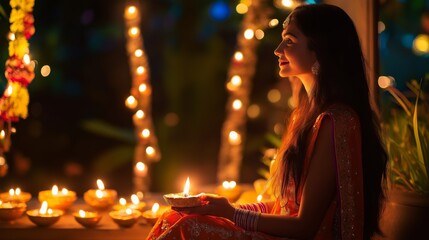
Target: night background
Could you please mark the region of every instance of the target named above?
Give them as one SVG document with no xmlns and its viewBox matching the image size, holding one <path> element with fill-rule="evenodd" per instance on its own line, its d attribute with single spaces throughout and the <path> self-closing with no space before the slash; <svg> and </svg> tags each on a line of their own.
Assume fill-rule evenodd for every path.
<svg viewBox="0 0 429 240">
<path fill-rule="evenodd" d="M 29 117 L 14 124 L 17 131 L 12 137 L 12 149 L 5 154 L 9 169 L 8 174 L 0 179 L 0 190 L 5 191 L 16 186 L 34 194 L 41 190 L 49 189 L 55 184 L 74 190 L 80 195 L 89 188 L 94 188 L 96 179 L 101 178 L 107 187 L 117 189 L 120 195 L 132 191 L 132 178 L 134 143 L 132 112 L 123 104 L 130 93 L 131 79 L 125 46 L 124 21 L 123 17 L 125 2 L 110 0 L 61 1 L 47 0 L 35 0 L 34 12 L 36 33 L 30 40 L 31 58 L 37 61 L 35 78 L 28 88 L 30 93 Z M 225 85 L 230 60 L 236 46 L 237 33 L 243 16 L 235 12 L 235 5 L 240 1 L 208 0 L 151 0 L 141 2 L 142 21 L 141 26 L 145 50 L 149 61 L 152 89 L 152 115 L 162 157 L 160 161 L 151 166 L 151 190 L 157 192 L 178 191 L 177 181 L 189 176 L 197 180 L 199 185 L 212 184 L 216 182 L 217 163 L 222 125 L 225 118 L 225 106 L 228 94 Z M 267 30 L 258 48 L 258 62 L 252 88 L 251 101 L 262 107 L 259 118 L 248 119 L 240 182 L 249 183 L 260 177 L 257 169 L 266 167 L 261 161 L 264 149 L 273 147 L 266 135 L 278 134 L 274 129 L 275 124 L 282 123 L 290 110 L 287 101 L 290 96 L 289 81 L 277 77 L 277 59 L 272 52 L 280 41 L 281 25 Z M 419 34 L 429 34 L 429 0 L 380 0 L 379 17 L 386 27 L 379 35 L 379 75 L 393 76 L 399 89 L 405 88 L 405 82 L 422 77 L 429 72 L 429 53 L 414 53 L 413 42 Z M 0 63 L 7 59 L 9 20 L 3 15 L 0 19 Z M 267 98 L 268 92 L 274 88 L 282 89 L 281 99 L 273 104 Z M 274 8 L 274 15 L 282 22 L 289 12 Z M 40 68 L 48 64 L 52 70 L 50 76 L 44 77 L 40 74 Z M 1 0 L 1 4 L 8 16 L 10 10 L 9 1 Z M 0 84 L 3 89 L 7 82 L 2 73 Z M 386 96 L 381 92 L 381 101 Z M 4 73 L 4 63 L 0 69 Z"/>
</svg>

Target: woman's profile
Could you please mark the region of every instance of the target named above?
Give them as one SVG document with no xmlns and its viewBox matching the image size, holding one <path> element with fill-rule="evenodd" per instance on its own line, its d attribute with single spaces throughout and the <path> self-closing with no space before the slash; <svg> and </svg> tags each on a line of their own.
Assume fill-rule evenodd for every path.
<svg viewBox="0 0 429 240">
<path fill-rule="evenodd" d="M 301 5 L 291 12 L 284 22 L 281 41 L 274 53 L 278 58 L 280 77 L 294 77 L 302 83 L 298 105 L 291 115 L 273 166 L 269 183 L 277 200 L 273 202 L 261 202 L 238 205 L 230 204 L 226 198 L 209 195 L 201 197 L 205 205 L 189 208 L 176 208 L 165 213 L 153 227 L 147 239 L 346 239 L 369 239 L 380 231 L 378 223 L 384 197 L 382 187 L 385 172 L 387 157 L 379 136 L 379 127 L 371 107 L 364 60 L 357 32 L 351 19 L 341 8 L 326 4 Z"/>
</svg>

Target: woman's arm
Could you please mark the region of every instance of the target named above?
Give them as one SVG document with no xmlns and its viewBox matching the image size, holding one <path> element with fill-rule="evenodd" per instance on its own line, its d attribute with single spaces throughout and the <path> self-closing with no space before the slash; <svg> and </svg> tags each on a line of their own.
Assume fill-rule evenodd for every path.
<svg viewBox="0 0 429 240">
<path fill-rule="evenodd" d="M 322 121 L 318 135 L 315 142 L 314 151 L 311 157 L 310 164 L 307 177 L 304 184 L 301 201 L 300 210 L 297 217 L 292 217 L 283 215 L 263 214 L 259 217 L 257 231 L 263 232 L 270 235 L 302 239 L 312 238 L 317 232 L 328 208 L 335 195 L 336 187 L 336 175 L 335 158 L 334 141 L 332 120 L 325 117 Z M 227 218 L 233 222 L 235 209 L 225 197 L 205 196 L 206 205 L 199 207 L 180 209 L 176 210 L 188 213 L 204 214 L 218 216 Z"/>
</svg>

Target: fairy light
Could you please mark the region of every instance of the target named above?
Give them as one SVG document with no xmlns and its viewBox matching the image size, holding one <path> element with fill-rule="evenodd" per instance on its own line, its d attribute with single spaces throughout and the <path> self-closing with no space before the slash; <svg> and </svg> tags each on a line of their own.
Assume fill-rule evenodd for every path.
<svg viewBox="0 0 429 240">
<path fill-rule="evenodd" d="M 136 73 L 140 75 L 144 73 L 145 72 L 145 68 L 143 66 L 139 66 L 138 68 L 137 66 Z"/>
<path fill-rule="evenodd" d="M 143 51 L 141 49 L 137 49 L 136 51 L 135 49 L 134 55 L 137 57 L 141 57 L 143 55 Z"/>
<path fill-rule="evenodd" d="M 244 57 L 242 52 L 237 51 L 234 55 L 234 59 L 237 61 L 242 61 Z"/>
<path fill-rule="evenodd" d="M 242 105 L 243 106 L 242 102 L 238 99 L 237 99 L 233 101 L 232 105 L 233 109 L 237 110 L 241 109 Z"/>
<path fill-rule="evenodd" d="M 254 31 L 251 29 L 246 29 L 244 32 L 244 37 L 249 40 L 253 38 L 254 36 Z"/>
<path fill-rule="evenodd" d="M 126 106 L 131 109 L 135 109 L 137 107 L 138 103 L 134 96 L 130 95 L 126 100 Z"/>
<path fill-rule="evenodd" d="M 236 12 L 240 14 L 244 14 L 248 12 L 248 7 L 247 5 L 243 3 L 238 3 L 240 4 L 237 4 L 236 8 Z"/>
<path fill-rule="evenodd" d="M 143 83 L 139 85 L 138 89 L 140 93 L 144 93 L 147 89 L 147 85 Z"/>
<path fill-rule="evenodd" d="M 124 15 L 125 21 L 125 28 L 127 31 L 125 34 L 127 40 L 126 47 L 128 52 L 132 81 L 130 92 L 130 97 L 135 98 L 126 101 L 126 106 L 131 109 L 138 109 L 133 115 L 133 121 L 135 128 L 135 134 L 138 140 L 135 147 L 136 154 L 134 154 L 133 165 L 140 163 L 146 167 L 146 171 L 150 169 L 150 163 L 159 161 L 161 156 L 158 150 L 158 144 L 152 121 L 151 110 L 151 100 L 150 71 L 143 43 L 142 30 L 136 26 L 140 26 L 141 15 L 140 8 L 140 1 L 134 0 L 129 0 L 130 4 L 125 7 Z M 139 174 L 135 170 L 133 180 L 134 188 L 135 192 L 144 192 L 149 190 L 149 174 Z"/>
<path fill-rule="evenodd" d="M 255 32 L 255 35 L 256 39 L 260 40 L 264 38 L 265 34 L 263 30 L 259 29 L 258 28 Z"/>
<path fill-rule="evenodd" d="M 233 180 L 236 181 L 239 179 L 240 167 L 242 159 L 242 151 L 246 126 L 245 127 L 248 111 L 249 97 L 251 93 L 251 80 L 254 75 L 257 58 L 256 52 L 258 44 L 265 34 L 264 31 L 272 20 L 269 16 L 273 13 L 270 4 L 263 0 L 240 0 L 236 7 L 237 14 L 245 14 L 241 26 L 237 39 L 236 51 L 231 58 L 228 80 L 225 84 L 229 94 L 226 117 L 222 128 L 222 132 L 218 163 L 217 180 L 220 183 Z M 254 109 L 250 114 L 256 117 L 260 112 Z M 275 25 L 274 21 L 271 25 Z"/>
<path fill-rule="evenodd" d="M 277 26 L 279 24 L 279 20 L 277 19 L 271 19 L 269 22 L 268 26 L 272 28 Z"/>
</svg>

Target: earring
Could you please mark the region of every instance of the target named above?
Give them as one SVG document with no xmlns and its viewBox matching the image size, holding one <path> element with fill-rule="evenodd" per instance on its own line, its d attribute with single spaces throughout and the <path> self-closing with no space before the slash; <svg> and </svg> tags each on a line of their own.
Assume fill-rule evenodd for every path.
<svg viewBox="0 0 429 240">
<path fill-rule="evenodd" d="M 319 73 L 320 69 L 320 65 L 318 61 L 316 59 L 316 62 L 312 65 L 311 70 L 313 74 L 317 76 Z"/>
</svg>

